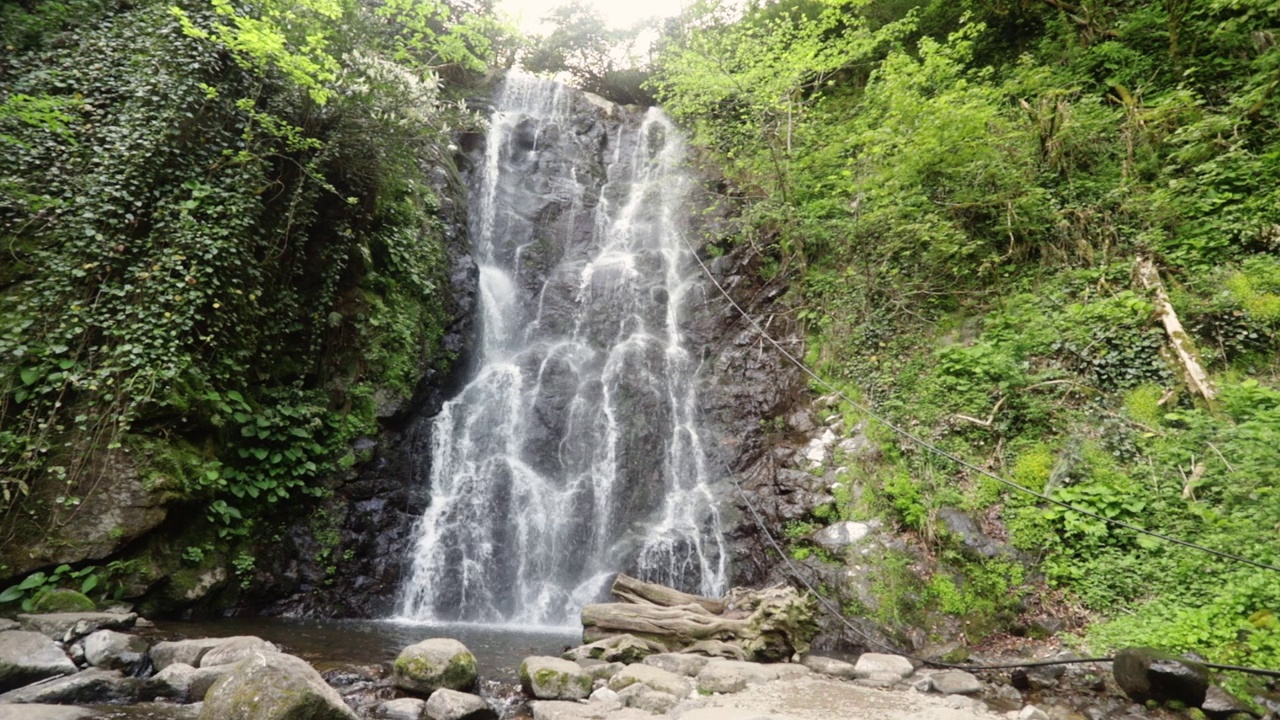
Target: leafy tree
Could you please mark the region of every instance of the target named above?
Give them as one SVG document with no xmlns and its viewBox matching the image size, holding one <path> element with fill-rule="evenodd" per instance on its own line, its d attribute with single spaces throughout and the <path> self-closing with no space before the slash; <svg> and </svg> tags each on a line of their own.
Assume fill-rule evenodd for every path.
<svg viewBox="0 0 1280 720">
<path fill-rule="evenodd" d="M 567 73 L 578 87 L 625 104 L 652 104 L 652 98 L 642 87 L 649 74 L 646 59 L 637 56 L 638 46 L 646 24 L 642 22 L 629 29 L 611 29 L 598 11 L 590 4 L 580 1 L 557 7 L 544 20 L 554 27 L 549 33 L 531 39 L 529 48 L 521 57 L 521 66 L 532 72 Z"/>
</svg>

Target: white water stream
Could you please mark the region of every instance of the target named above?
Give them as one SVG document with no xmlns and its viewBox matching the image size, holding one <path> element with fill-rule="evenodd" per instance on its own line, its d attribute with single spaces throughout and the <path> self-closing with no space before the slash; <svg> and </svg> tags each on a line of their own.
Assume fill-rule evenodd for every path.
<svg viewBox="0 0 1280 720">
<path fill-rule="evenodd" d="M 682 341 L 682 314 L 699 278 L 682 238 L 690 188 L 683 139 L 658 109 L 621 122 L 603 120 L 603 113 L 562 84 L 514 75 L 505 81 L 496 99 L 482 167 L 473 180 L 469 225 L 479 272 L 482 333 L 474 377 L 458 396 L 445 404 L 432 427 L 430 497 L 401 601 L 400 615 L 417 620 L 566 624 L 576 622 L 581 605 L 601 597 L 611 575 L 619 571 L 714 596 L 724 591 L 727 557 L 697 421 L 696 360 Z"/>
</svg>

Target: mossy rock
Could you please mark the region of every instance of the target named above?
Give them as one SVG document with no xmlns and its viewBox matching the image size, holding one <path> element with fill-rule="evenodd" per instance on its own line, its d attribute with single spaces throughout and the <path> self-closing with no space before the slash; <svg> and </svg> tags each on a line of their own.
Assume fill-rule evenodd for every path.
<svg viewBox="0 0 1280 720">
<path fill-rule="evenodd" d="M 324 681 L 320 674 L 304 661 L 294 656 L 270 652 L 258 652 L 232 666 L 206 693 L 199 720 L 227 720 L 234 718 L 241 720 L 357 720 L 357 716 L 345 703 L 340 695 Z"/>
<path fill-rule="evenodd" d="M 459 641 L 446 638 L 432 638 L 410 646 L 401 651 L 393 665 L 394 684 L 406 692 L 428 695 L 440 688 L 462 691 L 466 691 L 475 686 L 478 675 L 475 656 Z"/>
<path fill-rule="evenodd" d="M 52 589 L 39 592 L 33 599 L 31 607 L 31 613 L 36 614 L 74 612 L 91 612 L 96 610 L 96 605 L 90 598 L 79 592 L 68 589 Z"/>
<path fill-rule="evenodd" d="M 578 663 L 554 657 L 542 656 L 534 656 L 525 659 L 520 666 L 521 685 L 524 692 L 538 699 L 559 700 L 574 700 L 588 697 L 592 689 L 593 677 Z"/>
</svg>

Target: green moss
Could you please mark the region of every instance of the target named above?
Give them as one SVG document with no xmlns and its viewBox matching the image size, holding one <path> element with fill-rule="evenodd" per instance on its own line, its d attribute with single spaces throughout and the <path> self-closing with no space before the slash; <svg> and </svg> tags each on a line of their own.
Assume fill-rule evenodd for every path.
<svg viewBox="0 0 1280 720">
<path fill-rule="evenodd" d="M 1125 394 L 1123 402 L 1126 411 L 1132 419 L 1153 429 L 1159 427 L 1160 423 L 1165 411 L 1159 404 L 1164 392 L 1159 385 L 1148 383 L 1134 388 Z"/>
<path fill-rule="evenodd" d="M 31 613 L 89 612 L 96 609 L 95 603 L 88 597 L 76 591 L 68 589 L 51 589 L 40 592 L 32 600 Z"/>
<path fill-rule="evenodd" d="M 473 655 L 468 652 L 454 656 L 441 668 L 422 655 L 414 654 L 403 654 L 396 659 L 393 665 L 395 675 L 409 680 L 425 691 L 441 688 L 464 690 L 474 685 L 477 675 L 477 664 Z M 522 676 L 526 673 L 522 667 Z"/>
</svg>

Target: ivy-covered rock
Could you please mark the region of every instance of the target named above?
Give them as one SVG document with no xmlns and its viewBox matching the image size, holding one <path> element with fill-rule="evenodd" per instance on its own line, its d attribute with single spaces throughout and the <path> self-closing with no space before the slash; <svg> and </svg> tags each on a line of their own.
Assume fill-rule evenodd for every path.
<svg viewBox="0 0 1280 720">
<path fill-rule="evenodd" d="M 336 691 L 326 683 L 317 671 L 300 658 L 284 654 L 263 652 L 237 663 L 226 676 L 214 683 L 205 696 L 199 720 L 226 720 L 233 717 L 239 720 L 357 720 L 357 716 L 343 701 Z"/>
<path fill-rule="evenodd" d="M 519 672 L 522 688 L 526 694 L 538 699 L 559 700 L 573 700 L 585 698 L 590 694 L 593 682 L 592 676 L 577 663 L 559 658 L 543 656 L 534 656 L 525 659 L 520 666 Z"/>
<path fill-rule="evenodd" d="M 394 685 L 406 691 L 427 696 L 441 688 L 463 691 L 468 690 L 476 684 L 478 673 L 475 656 L 459 641 L 447 638 L 433 638 L 411 645 L 400 652 L 393 664 Z"/>
</svg>

